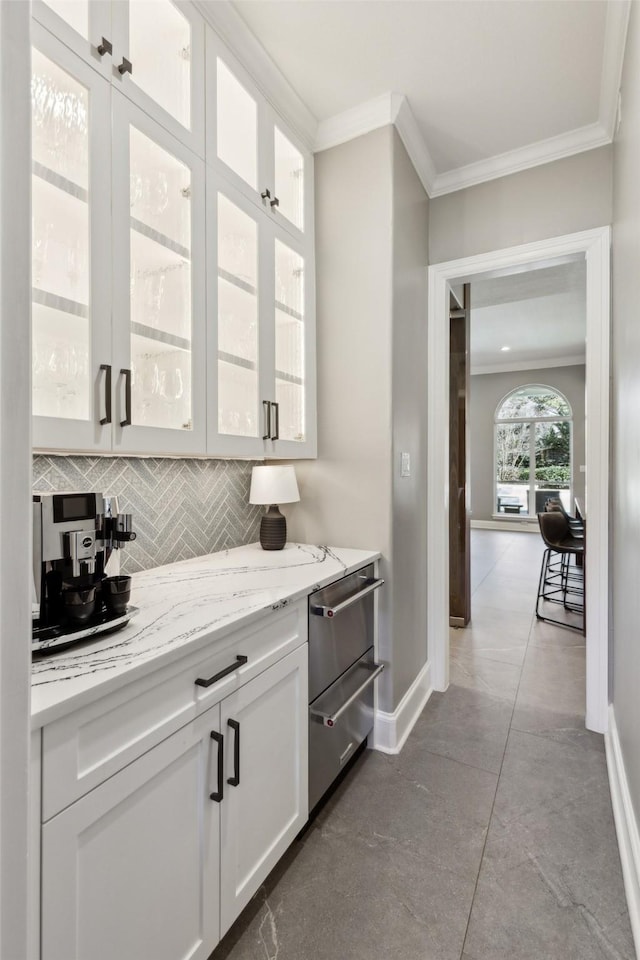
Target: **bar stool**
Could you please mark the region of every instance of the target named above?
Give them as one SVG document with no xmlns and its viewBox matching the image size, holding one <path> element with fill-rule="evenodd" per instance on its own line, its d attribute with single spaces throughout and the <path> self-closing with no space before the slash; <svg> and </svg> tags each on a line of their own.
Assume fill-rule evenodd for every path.
<svg viewBox="0 0 640 960">
<path fill-rule="evenodd" d="M 546 547 L 542 561 L 536 605 L 536 618 L 540 620 L 583 632 L 584 616 L 583 570 L 578 567 L 571 568 L 571 558 L 576 559 L 584 555 L 584 540 L 573 536 L 568 521 L 561 510 L 552 510 L 537 514 L 541 535 Z M 580 615 L 579 625 L 545 616 L 540 613 L 540 601 L 561 604 L 568 612 Z"/>
</svg>

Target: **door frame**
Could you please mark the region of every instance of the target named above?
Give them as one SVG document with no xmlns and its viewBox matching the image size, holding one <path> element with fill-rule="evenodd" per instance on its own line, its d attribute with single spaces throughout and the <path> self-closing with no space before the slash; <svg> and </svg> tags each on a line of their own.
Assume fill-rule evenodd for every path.
<svg viewBox="0 0 640 960">
<path fill-rule="evenodd" d="M 611 228 L 607 226 L 432 265 L 428 269 L 428 432 L 427 509 L 429 534 L 427 548 L 428 644 L 434 690 L 445 691 L 449 685 L 448 564 L 449 458 L 448 419 L 449 391 L 448 292 L 450 283 L 471 280 L 475 277 L 546 266 L 566 258 L 586 257 L 586 454 L 589 537 L 589 561 L 586 571 L 586 728 L 602 733 L 606 732 L 608 721 L 609 617 L 609 482 L 610 448 L 609 434 L 611 309 L 610 302 L 610 266 Z"/>
</svg>

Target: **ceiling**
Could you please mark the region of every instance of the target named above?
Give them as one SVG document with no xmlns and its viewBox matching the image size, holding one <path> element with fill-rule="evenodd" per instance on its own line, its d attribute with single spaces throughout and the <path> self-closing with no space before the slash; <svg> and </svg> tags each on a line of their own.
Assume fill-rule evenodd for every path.
<svg viewBox="0 0 640 960">
<path fill-rule="evenodd" d="M 471 286 L 471 372 L 476 374 L 584 363 L 586 324 L 586 263 L 585 259 L 492 279 L 481 277 L 473 280 Z M 509 351 L 501 351 L 502 346 L 510 346 Z"/>
<path fill-rule="evenodd" d="M 612 141 L 613 129 L 630 0 L 366 0 L 235 0 L 230 6 L 247 26 L 318 123 L 315 146 L 322 149 L 394 120 L 431 196 Z M 214 17 L 222 5 L 215 2 L 209 5 Z"/>
</svg>

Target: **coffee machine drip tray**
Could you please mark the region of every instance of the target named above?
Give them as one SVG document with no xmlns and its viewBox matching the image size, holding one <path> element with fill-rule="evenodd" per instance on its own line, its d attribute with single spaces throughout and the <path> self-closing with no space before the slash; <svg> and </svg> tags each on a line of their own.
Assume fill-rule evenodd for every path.
<svg viewBox="0 0 640 960">
<path fill-rule="evenodd" d="M 126 625 L 135 615 L 139 610 L 134 606 L 128 606 L 124 613 L 117 613 L 105 611 L 91 617 L 87 623 L 81 626 L 74 624 L 39 626 L 38 620 L 33 620 L 33 631 L 32 654 L 37 655 L 44 655 L 56 652 L 80 641 L 98 637 L 119 629 Z"/>
</svg>

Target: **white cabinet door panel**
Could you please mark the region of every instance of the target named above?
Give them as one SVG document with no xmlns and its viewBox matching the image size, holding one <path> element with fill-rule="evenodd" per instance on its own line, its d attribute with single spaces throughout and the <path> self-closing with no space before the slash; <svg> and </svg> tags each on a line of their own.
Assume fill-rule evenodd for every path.
<svg viewBox="0 0 640 960">
<path fill-rule="evenodd" d="M 224 700 L 221 706 L 221 729 L 225 736 L 225 799 L 221 806 L 221 936 L 225 933 L 304 825 L 308 815 L 308 732 L 307 671 L 308 647 L 304 644 L 261 675 Z M 239 750 L 235 750 L 239 738 Z"/>
<path fill-rule="evenodd" d="M 208 797 L 216 781 L 217 749 L 208 729 L 217 727 L 219 708 L 214 708 L 197 721 L 192 722 L 48 822 L 42 829 L 42 960 L 140 960 L 143 956 L 159 960 L 206 960 L 218 939 L 219 806 Z"/>
<path fill-rule="evenodd" d="M 108 45 L 112 42 L 111 23 L 111 3 L 107 0 L 32 0 L 32 11 L 34 19 L 45 27 L 91 67 L 107 79 L 111 78 L 112 60 Z"/>
<path fill-rule="evenodd" d="M 107 450 L 111 444 L 111 425 L 108 421 L 107 375 L 100 365 L 111 363 L 111 249 L 109 84 L 38 24 L 33 23 L 32 114 L 33 143 L 32 186 L 33 243 L 32 272 L 33 295 L 32 316 L 33 444 L 38 449 L 53 448 Z"/>
<path fill-rule="evenodd" d="M 204 157 L 204 67 L 205 47 L 203 18 L 189 3 L 175 3 L 170 0 L 116 0 L 111 7 L 114 39 L 113 82 L 122 93 L 200 157 Z"/>
<path fill-rule="evenodd" d="M 125 98 L 113 92 L 113 169 L 114 277 L 114 375 L 117 379 L 115 409 L 114 452 L 204 454 L 206 441 L 205 402 L 205 369 L 204 163 Z"/>
</svg>

